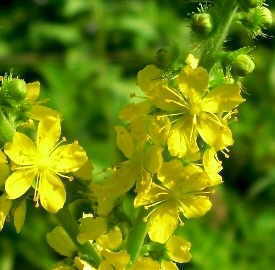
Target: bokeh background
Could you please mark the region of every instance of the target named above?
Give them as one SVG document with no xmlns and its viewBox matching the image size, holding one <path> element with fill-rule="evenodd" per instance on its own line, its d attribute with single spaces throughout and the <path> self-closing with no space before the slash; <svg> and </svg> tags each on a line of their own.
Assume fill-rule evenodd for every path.
<svg viewBox="0 0 275 270">
<path fill-rule="evenodd" d="M 62 112 L 64 117 L 63 128 L 67 137 L 79 139 L 97 168 L 103 168 L 111 165 L 121 157 L 115 146 L 113 126 L 117 123 L 117 112 L 130 100 L 129 95 L 137 89 L 135 82 L 136 73 L 147 64 L 153 62 L 155 53 L 161 47 L 187 47 L 190 41 L 190 30 L 186 21 L 199 4 L 182 0 L 52 0 L 0 0 L 0 75 L 11 72 L 29 81 L 39 80 L 42 85 L 43 97 L 50 100 L 50 105 Z M 215 269 L 232 270 L 274 269 L 275 255 L 275 50 L 274 27 L 265 32 L 266 37 L 254 40 L 258 48 L 253 53 L 257 70 L 245 80 L 246 104 L 241 106 L 239 121 L 234 124 L 235 144 L 231 151 L 231 158 L 225 161 L 224 178 L 225 184 L 218 190 L 214 209 L 205 217 L 198 220 L 190 220 L 183 228 L 183 233 L 192 243 L 193 261 L 183 269 L 190 270 L 211 270 Z M 27 221 L 21 235 L 17 235 L 12 225 L 6 225 L 0 236 L 0 270 L 47 270 L 59 259 L 47 246 L 45 235 L 53 225 L 53 218 L 42 210 L 29 207 Z M 232 49 L 252 44 L 243 28 L 237 24 L 232 30 L 226 45 Z M 275 7 L 269 0 L 270 7 Z"/>
</svg>

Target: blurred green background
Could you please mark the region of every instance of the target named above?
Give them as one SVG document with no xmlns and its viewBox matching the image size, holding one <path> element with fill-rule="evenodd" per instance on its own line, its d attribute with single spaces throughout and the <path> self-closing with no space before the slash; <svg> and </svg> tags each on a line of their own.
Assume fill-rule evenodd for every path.
<svg viewBox="0 0 275 270">
<path fill-rule="evenodd" d="M 153 62 L 155 53 L 161 47 L 178 46 L 187 49 L 190 43 L 190 30 L 186 21 L 199 4 L 194 1 L 172 0 L 46 0 L 0 0 L 0 73 L 11 72 L 30 81 L 39 80 L 42 85 L 43 97 L 50 99 L 50 105 L 62 112 L 64 119 L 63 126 L 64 132 L 69 139 L 77 138 L 87 151 L 98 169 L 111 165 L 121 157 L 115 147 L 113 126 L 117 123 L 117 113 L 129 100 L 129 94 L 137 90 L 135 82 L 136 73 L 147 64 Z M 225 161 L 224 178 L 225 184 L 218 190 L 214 210 L 204 218 L 188 221 L 181 231 L 192 243 L 193 261 L 185 266 L 185 270 L 211 270 L 215 269 L 232 270 L 274 269 L 275 254 L 275 50 L 274 27 L 265 32 L 268 37 L 255 39 L 257 49 L 252 53 L 256 64 L 256 71 L 246 79 L 245 88 L 247 103 L 241 106 L 239 122 L 234 123 L 235 144 L 231 151 L 231 158 Z M 45 240 L 45 234 L 54 224 L 53 218 L 42 210 L 29 207 L 27 222 L 20 236 L 10 224 L 0 234 L 0 270 L 41 270 L 48 269 L 59 259 L 48 247 Z M 234 49 L 251 44 L 243 28 L 237 25 L 233 29 L 227 42 L 229 48 Z M 275 3 L 268 3 L 275 8 Z"/>
</svg>

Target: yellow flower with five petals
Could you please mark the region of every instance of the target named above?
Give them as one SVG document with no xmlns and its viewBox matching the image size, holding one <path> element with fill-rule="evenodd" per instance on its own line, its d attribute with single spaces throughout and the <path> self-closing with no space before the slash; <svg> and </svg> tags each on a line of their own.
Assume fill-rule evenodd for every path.
<svg viewBox="0 0 275 270">
<path fill-rule="evenodd" d="M 147 208 L 154 207 L 154 209 L 148 214 L 149 222 L 149 226 L 148 233 L 151 240 L 161 243 L 165 243 L 169 238 L 177 227 L 179 222 L 181 213 L 187 218 L 199 217 L 205 214 L 212 206 L 209 196 L 212 192 L 211 187 L 217 184 L 217 181 L 212 181 L 201 167 L 191 164 L 184 167 L 179 160 L 174 160 L 164 163 L 158 175 L 161 184 L 152 183 L 150 189 L 144 192 L 140 192 L 135 199 L 135 207 L 144 206 Z"/>
<path fill-rule="evenodd" d="M 67 178 L 72 178 L 63 174 L 77 171 L 87 160 L 87 156 L 83 148 L 76 143 L 61 145 L 64 141 L 62 138 L 60 142 L 61 128 L 60 119 L 53 117 L 45 117 L 38 125 L 36 141 L 35 143 L 27 136 L 22 133 L 15 132 L 12 142 L 6 143 L 4 150 L 6 154 L 14 164 L 14 172 L 8 178 L 5 184 L 5 188 L 9 198 L 14 199 L 18 198 L 27 192 L 32 185 L 35 189 L 34 196 L 34 201 L 39 205 L 39 201 L 45 209 L 50 212 L 56 212 L 63 207 L 65 201 L 66 195 L 65 189 L 60 177 Z"/>
</svg>

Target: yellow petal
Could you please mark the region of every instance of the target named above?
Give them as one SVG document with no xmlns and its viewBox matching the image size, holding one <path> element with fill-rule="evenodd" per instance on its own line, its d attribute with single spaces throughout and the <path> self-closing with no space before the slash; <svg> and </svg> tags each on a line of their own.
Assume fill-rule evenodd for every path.
<svg viewBox="0 0 275 270">
<path fill-rule="evenodd" d="M 70 237 L 65 230 L 61 226 L 57 226 L 49 233 L 46 236 L 48 244 L 58 253 L 63 256 L 70 257 L 75 253 L 77 249 L 75 245 Z"/>
<path fill-rule="evenodd" d="M 4 185 L 6 180 L 10 174 L 10 169 L 8 164 L 3 164 L 3 163 L 1 164 L 0 162 L 0 188 Z"/>
<path fill-rule="evenodd" d="M 161 270 L 160 265 L 157 261 L 155 261 L 152 259 L 148 257 L 140 257 L 135 263 L 132 267 L 131 270 L 142 270 L 140 269 L 149 270 Z"/>
<path fill-rule="evenodd" d="M 161 79 L 161 70 L 159 69 L 154 65 L 147 65 L 144 69 L 138 72 L 137 79 L 137 83 L 138 85 L 145 94 L 150 95 L 151 92 L 154 88 L 163 83 Z"/>
<path fill-rule="evenodd" d="M 56 172 L 66 173 L 71 172 L 75 172 L 81 168 L 85 163 L 87 161 L 87 157 L 86 153 L 82 147 L 76 143 L 72 143 L 74 144 L 69 144 L 60 146 L 51 154 L 50 159 L 50 167 Z"/>
<path fill-rule="evenodd" d="M 138 118 L 137 118 L 132 121 L 130 125 L 131 135 L 135 144 L 135 149 L 136 149 L 141 146 L 143 146 L 145 142 L 148 138 L 148 126 L 150 122 L 151 118 L 147 116 L 142 116 Z"/>
<path fill-rule="evenodd" d="M 0 197 L 0 231 L 2 230 L 5 223 L 6 218 L 9 213 L 10 210 L 12 205 L 12 201 L 8 199 L 6 195 L 5 194 L 1 196 Z"/>
<path fill-rule="evenodd" d="M 59 177 L 53 174 L 49 173 L 44 173 L 41 177 L 39 191 L 38 189 L 40 201 L 42 205 L 48 212 L 55 213 L 60 210 L 63 206 L 65 202 L 66 198 L 66 192 L 63 184 Z"/>
<path fill-rule="evenodd" d="M 17 233 L 20 233 L 25 221 L 27 207 L 26 206 L 26 201 L 24 198 L 15 209 L 14 214 L 14 223 L 16 230 Z"/>
<path fill-rule="evenodd" d="M 122 110 L 119 115 L 120 119 L 124 120 L 125 121 L 132 121 L 139 117 L 146 115 L 150 112 L 151 106 L 149 102 L 147 101 L 142 101 L 144 102 L 130 104 L 126 105 Z"/>
<path fill-rule="evenodd" d="M 186 218 L 193 218 L 202 216 L 206 214 L 206 212 L 208 212 L 212 206 L 212 204 L 210 200 L 207 196 L 201 196 L 189 195 L 191 196 L 186 196 L 182 201 L 181 199 L 182 205 L 181 203 L 180 208 Z"/>
<path fill-rule="evenodd" d="M 107 261 L 102 261 L 99 266 L 98 270 L 114 270 L 113 266 Z"/>
<path fill-rule="evenodd" d="M 26 84 L 27 88 L 26 98 L 28 101 L 32 101 L 32 102 L 38 99 L 38 98 L 40 94 L 40 83 L 39 81 L 35 81 L 35 82 L 28 83 Z"/>
<path fill-rule="evenodd" d="M 212 148 L 210 148 L 206 150 L 203 155 L 203 165 L 205 170 L 211 181 L 211 185 L 216 185 L 221 183 L 222 182 L 222 178 L 219 174 L 219 173 L 222 169 L 222 162 L 218 160 L 217 154 L 215 150 Z"/>
<path fill-rule="evenodd" d="M 163 162 L 162 151 L 163 151 L 162 147 L 160 147 L 156 145 L 150 145 L 146 150 L 145 148 L 144 158 L 143 160 L 144 168 L 153 174 L 158 172 L 161 167 Z"/>
<path fill-rule="evenodd" d="M 75 257 L 74 260 L 74 264 L 77 269 L 78 270 L 97 270 L 93 267 L 88 263 L 82 259 L 79 258 L 81 257 Z"/>
<path fill-rule="evenodd" d="M 178 268 L 175 263 L 174 263 L 170 261 L 162 261 L 161 264 L 161 270 L 178 270 Z"/>
<path fill-rule="evenodd" d="M 105 233 L 107 230 L 107 224 L 105 218 L 99 217 L 95 218 L 91 217 L 86 217 L 81 219 L 81 223 L 79 229 L 79 233 L 77 237 L 77 240 L 82 244 L 88 241 L 92 240 L 96 240 L 100 235 Z"/>
<path fill-rule="evenodd" d="M 172 236 L 168 241 L 166 244 L 167 252 L 169 257 L 174 261 L 180 263 L 185 263 L 191 260 L 191 256 L 190 251 L 191 247 L 191 243 L 179 236 Z"/>
<path fill-rule="evenodd" d="M 117 249 L 121 244 L 123 239 L 122 238 L 122 234 L 120 228 L 117 226 L 110 231 L 106 234 L 103 234 L 96 239 L 97 244 L 101 246 L 104 249 L 110 249 L 108 250 Z"/>
<path fill-rule="evenodd" d="M 56 111 L 52 109 L 45 106 L 39 105 L 33 105 L 31 111 L 29 113 L 29 117 L 32 119 L 36 120 L 41 121 L 48 117 L 59 118 L 60 118 L 60 114 Z"/>
<path fill-rule="evenodd" d="M 203 110 L 207 112 L 216 113 L 227 112 L 231 111 L 236 107 L 245 101 L 245 100 L 241 95 L 241 88 L 236 84 L 225 84 L 216 88 L 209 93 L 203 100 Z"/>
<path fill-rule="evenodd" d="M 176 125 L 172 127 L 170 134 L 168 138 L 167 145 L 168 143 L 168 149 L 171 155 L 176 157 L 180 158 L 184 157 L 187 152 L 187 144 L 186 140 L 185 135 L 182 129 L 182 125 L 180 124 L 176 124 Z"/>
<path fill-rule="evenodd" d="M 149 228 L 148 233 L 151 240 L 157 242 L 161 243 L 165 243 L 170 237 L 177 227 L 178 223 L 178 216 L 176 207 L 172 204 L 168 203 L 166 203 L 153 212 L 150 217 L 149 224 Z"/>
<path fill-rule="evenodd" d="M 208 83 L 209 79 L 208 72 L 204 68 L 200 67 L 193 69 L 192 67 L 188 66 L 184 68 L 183 68 L 178 78 L 179 86 L 182 92 L 188 95 L 189 92 L 191 88 L 199 93 L 203 93 L 208 87 Z"/>
<path fill-rule="evenodd" d="M 33 182 L 36 175 L 36 171 L 31 169 L 27 169 L 23 170 L 24 169 L 13 172 L 6 181 L 5 185 L 5 189 L 10 199 L 14 199 L 18 198 L 24 194 L 31 186 Z"/>
<path fill-rule="evenodd" d="M 60 120 L 59 118 L 51 117 L 44 117 L 44 119 L 40 121 L 38 125 L 37 136 L 37 145 L 40 153 L 48 153 L 53 150 L 60 137 L 61 133 L 61 125 Z"/>
<path fill-rule="evenodd" d="M 160 145 L 165 145 L 168 138 L 171 127 L 171 124 L 169 118 L 165 116 L 160 116 L 162 117 L 157 117 L 153 118 L 153 116 L 150 120 L 150 123 L 148 127 L 148 132 L 150 136 L 153 143 Z"/>
<path fill-rule="evenodd" d="M 204 112 L 199 115 L 199 116 L 197 128 L 199 133 L 202 138 L 208 145 L 213 146 L 216 151 L 218 151 L 230 146 L 234 143 L 232 136 L 232 133 L 228 126 L 220 121 L 215 117 L 208 113 L 204 113 Z"/>
<path fill-rule="evenodd" d="M 105 257 L 106 261 L 114 267 L 114 269 L 119 270 L 124 270 L 125 268 L 128 264 L 130 260 L 130 258 L 129 254 L 125 251 L 123 250 L 118 252 L 114 252 L 107 250 L 103 250 L 101 253 L 102 256 Z"/>
<path fill-rule="evenodd" d="M 6 144 L 4 148 L 4 150 L 7 155 L 15 164 L 20 165 L 30 165 L 34 163 L 36 156 L 37 151 L 35 146 L 31 139 L 22 133 L 16 132 L 13 137 L 13 138 L 12 142 Z"/>
<path fill-rule="evenodd" d="M 132 138 L 130 134 L 127 130 L 127 129 L 121 126 L 118 126 L 114 129 L 116 129 L 117 137 L 117 145 L 122 152 L 127 158 L 131 158 L 132 154 L 133 156 L 134 148 L 134 143 Z"/>
<path fill-rule="evenodd" d="M 7 163 L 7 159 L 5 154 L 0 150 L 0 164 L 6 164 Z"/>
</svg>

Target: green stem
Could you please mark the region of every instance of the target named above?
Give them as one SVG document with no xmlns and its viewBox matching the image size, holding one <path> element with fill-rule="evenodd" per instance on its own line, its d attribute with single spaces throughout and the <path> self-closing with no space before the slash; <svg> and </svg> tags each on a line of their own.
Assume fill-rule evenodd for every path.
<svg viewBox="0 0 275 270">
<path fill-rule="evenodd" d="M 146 223 L 143 221 L 144 217 L 144 211 L 138 218 L 136 223 L 130 232 L 128 237 L 126 247 L 127 251 L 130 255 L 131 259 L 131 262 L 134 263 L 137 259 L 139 256 L 144 243 L 144 240 L 147 234 L 147 223 Z"/>
<path fill-rule="evenodd" d="M 90 243 L 86 243 L 82 245 L 77 241 L 77 236 L 79 231 L 78 226 L 78 224 L 71 214 L 68 208 L 66 207 L 65 207 L 59 211 L 56 216 L 59 222 L 71 238 L 77 247 L 81 257 L 91 263 L 96 267 L 98 267 L 101 261 L 101 257 L 98 254 L 94 248 Z"/>
<path fill-rule="evenodd" d="M 209 69 L 213 66 L 215 62 L 215 58 L 219 51 L 221 49 L 228 34 L 232 23 L 237 11 L 239 6 L 237 0 L 226 0 L 218 7 L 216 7 L 216 12 L 215 16 L 220 18 L 220 20 L 213 35 L 206 43 L 202 51 L 201 65 Z"/>
</svg>

